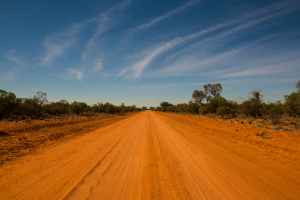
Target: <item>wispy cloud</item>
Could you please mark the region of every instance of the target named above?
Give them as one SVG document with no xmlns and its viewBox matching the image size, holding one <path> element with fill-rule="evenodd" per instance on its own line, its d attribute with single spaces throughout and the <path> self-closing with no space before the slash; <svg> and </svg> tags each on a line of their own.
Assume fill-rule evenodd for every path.
<svg viewBox="0 0 300 200">
<path fill-rule="evenodd" d="M 68 69 L 64 69 L 68 72 L 69 72 L 66 77 L 69 79 L 71 77 L 77 77 L 75 78 L 79 81 L 82 81 L 82 78 L 86 76 L 84 75 L 82 70 L 80 70 L 72 68 L 66 68 Z"/>
<path fill-rule="evenodd" d="M 199 57 L 195 56 L 185 57 L 185 58 L 178 61 L 169 67 L 150 73 L 153 76 L 157 77 L 176 76 L 181 76 L 186 75 L 189 73 L 193 73 L 194 70 L 204 69 L 207 68 L 222 64 L 233 56 L 237 54 L 242 51 L 245 48 L 243 47 L 229 51 L 220 53 L 221 54 L 214 55 L 204 59 L 204 58 Z"/>
<path fill-rule="evenodd" d="M 241 22 L 256 15 L 259 15 L 268 13 L 266 8 L 264 11 L 260 10 L 255 12 L 248 13 L 237 19 L 230 20 L 224 23 L 219 24 L 194 33 L 192 33 L 182 37 L 177 37 L 172 40 L 168 42 L 162 43 L 157 47 L 150 49 L 145 57 L 130 67 L 123 70 L 116 76 L 119 77 L 123 75 L 127 72 L 132 71 L 133 73 L 133 77 L 136 78 L 140 77 L 143 71 L 150 63 L 155 57 L 165 52 L 166 51 L 171 49 L 178 45 L 195 38 L 199 37 L 217 30 L 221 28 Z M 283 14 L 294 10 L 300 8 L 295 6 L 291 7 L 286 6 L 288 7 L 283 10 L 279 11 L 275 13 L 270 13 L 266 16 L 261 17 L 261 18 L 248 21 L 229 30 L 223 32 L 213 37 L 199 42 L 201 43 L 217 39 L 223 38 L 229 35 L 253 26 L 257 24 L 278 16 Z M 279 4 L 275 6 L 272 6 L 269 12 L 274 10 L 276 8 L 280 8 L 277 6 L 283 6 Z"/>
<path fill-rule="evenodd" d="M 295 69 L 297 69 L 300 65 L 300 59 L 292 61 L 291 61 L 279 63 L 280 64 L 274 64 L 266 65 L 261 67 L 257 67 L 255 68 L 238 70 L 238 69 L 236 66 L 234 69 L 228 69 L 221 72 L 222 76 L 231 77 L 241 77 L 260 76 L 268 74 L 280 73 L 288 71 L 294 68 Z M 233 70 L 233 72 L 229 72 L 232 71 Z"/>
<path fill-rule="evenodd" d="M 14 50 L 10 50 L 10 52 L 3 55 L 3 57 L 4 57 L 10 60 L 11 61 L 21 65 L 25 65 L 25 63 L 21 61 L 20 60 L 18 57 L 14 56 L 15 51 Z"/>
<path fill-rule="evenodd" d="M 84 23 L 76 23 L 72 25 L 68 28 L 62 31 L 54 33 L 48 36 L 44 41 L 44 46 L 46 50 L 46 55 L 40 60 L 42 60 L 41 65 L 47 65 L 51 64 L 54 59 L 55 58 L 63 55 L 65 51 L 66 50 L 72 46 L 78 39 L 78 34 L 84 29 L 87 24 L 86 22 Z"/>
<path fill-rule="evenodd" d="M 0 82 L 9 81 L 13 80 L 16 76 L 16 71 L 14 68 L 8 71 L 5 71 L 0 73 Z"/>
<path fill-rule="evenodd" d="M 85 46 L 84 52 L 82 54 L 82 58 L 85 62 L 86 61 L 88 57 L 90 52 L 93 48 L 97 46 L 96 42 L 95 42 L 98 37 L 103 33 L 113 26 L 112 20 L 118 11 L 122 10 L 129 6 L 131 4 L 131 0 L 126 0 L 102 13 L 97 17 L 88 21 L 92 22 L 96 22 L 97 26 L 95 31 L 91 38 L 89 39 Z"/>
<path fill-rule="evenodd" d="M 149 27 L 154 25 L 158 22 L 171 16 L 174 14 L 175 14 L 182 11 L 191 6 L 199 2 L 201 0 L 192 0 L 177 8 L 170 11 L 165 14 L 154 19 L 149 22 L 146 23 L 130 30 L 129 33 L 132 34 L 132 33 Z"/>
<path fill-rule="evenodd" d="M 94 71 L 98 71 L 102 69 L 103 68 L 103 64 L 102 59 L 96 59 L 94 63 L 93 70 Z"/>
</svg>

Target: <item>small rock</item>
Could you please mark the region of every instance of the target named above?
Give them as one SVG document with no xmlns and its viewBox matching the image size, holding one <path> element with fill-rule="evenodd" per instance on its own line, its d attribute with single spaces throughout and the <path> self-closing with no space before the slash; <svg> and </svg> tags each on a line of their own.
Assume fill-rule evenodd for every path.
<svg viewBox="0 0 300 200">
<path fill-rule="evenodd" d="M 273 129 L 275 130 L 281 130 L 283 128 L 279 126 L 278 126 Z"/>
</svg>

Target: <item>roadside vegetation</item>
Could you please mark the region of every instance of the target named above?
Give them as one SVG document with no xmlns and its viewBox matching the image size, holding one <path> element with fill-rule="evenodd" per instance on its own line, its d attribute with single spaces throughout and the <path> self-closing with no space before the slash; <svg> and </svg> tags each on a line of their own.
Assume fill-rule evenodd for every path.
<svg viewBox="0 0 300 200">
<path fill-rule="evenodd" d="M 48 102 L 47 98 L 47 94 L 40 91 L 33 97 L 25 98 L 18 98 L 14 93 L 5 91 L 0 89 L 0 119 L 5 119 L 11 121 L 17 120 L 36 119 L 41 119 L 56 116 L 78 115 L 79 116 L 96 116 L 106 114 L 124 113 L 129 112 L 140 111 L 147 108 L 138 108 L 134 105 L 130 106 L 125 106 L 123 102 L 119 107 L 108 102 L 104 104 L 105 103 L 100 103 L 89 105 L 84 102 L 79 102 L 75 101 L 71 103 L 63 99 L 57 102 Z"/>
<path fill-rule="evenodd" d="M 263 125 L 276 125 L 284 122 L 290 118 L 293 118 L 297 121 L 299 121 L 300 111 L 300 79 L 296 85 L 297 91 L 285 96 L 283 101 L 269 102 L 264 102 L 262 91 L 259 89 L 251 91 L 248 98 L 239 102 L 228 100 L 221 96 L 223 88 L 220 83 L 212 84 L 209 83 L 203 86 L 204 90 L 195 90 L 192 95 L 192 99 L 187 103 L 174 105 L 168 102 L 163 102 L 156 108 L 151 107 L 152 110 L 167 112 L 193 114 L 198 114 L 206 116 L 214 116 L 214 118 L 229 119 L 237 118 L 248 119 L 249 125 L 255 119 L 262 119 L 272 121 L 268 124 L 266 123 Z"/>
</svg>

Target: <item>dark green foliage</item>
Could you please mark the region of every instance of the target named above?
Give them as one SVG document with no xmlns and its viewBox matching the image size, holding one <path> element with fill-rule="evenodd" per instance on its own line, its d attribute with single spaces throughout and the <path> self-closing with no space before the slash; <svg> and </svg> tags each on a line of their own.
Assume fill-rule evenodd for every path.
<svg viewBox="0 0 300 200">
<path fill-rule="evenodd" d="M 219 107 L 216 111 L 216 114 L 221 116 L 224 117 L 225 115 L 229 115 L 231 110 L 230 108 L 225 106 L 223 106 Z"/>
<path fill-rule="evenodd" d="M 280 101 L 278 102 L 277 102 L 273 104 L 270 105 L 270 108 L 268 112 L 269 115 L 272 120 L 273 124 L 275 124 L 275 125 L 279 123 L 280 119 L 280 118 L 284 112 L 283 109 L 283 107 Z"/>
<path fill-rule="evenodd" d="M 294 86 L 298 89 L 298 93 L 300 93 L 300 80 L 298 80 L 297 84 Z"/>
<path fill-rule="evenodd" d="M 160 106 L 163 107 L 173 106 L 171 103 L 167 102 L 162 102 L 161 101 Z"/>
<path fill-rule="evenodd" d="M 78 115 L 79 115 L 79 114 L 84 112 L 87 106 L 87 104 L 83 102 L 78 102 L 74 101 L 70 106 L 69 108 L 71 111 L 72 112 Z"/>
<path fill-rule="evenodd" d="M 300 93 L 297 93 L 293 92 L 292 94 L 288 95 L 285 96 L 285 101 L 286 111 L 291 114 L 296 115 L 296 114 L 300 114 Z"/>
<path fill-rule="evenodd" d="M 11 93 L 7 93 L 6 91 L 0 89 L 0 118 L 8 118 L 10 115 L 29 116 L 33 119 L 37 119 L 43 116 L 56 115 L 60 115 L 65 114 L 70 112 L 75 113 L 78 115 L 82 113 L 95 112 L 99 112 L 111 114 L 124 112 L 142 111 L 134 105 L 125 107 L 124 103 L 120 106 L 116 106 L 107 102 L 108 103 L 103 104 L 103 103 L 94 104 L 90 106 L 83 102 L 74 102 L 70 105 L 68 101 L 64 100 L 60 100 L 59 102 L 52 102 L 48 103 L 47 98 L 47 94 L 40 91 L 32 98 L 28 98 L 20 99 L 22 98 L 17 98 L 15 94 Z M 142 109 L 146 110 L 146 106 Z"/>
<path fill-rule="evenodd" d="M 267 106 L 264 102 L 263 104 L 261 90 L 253 90 L 255 91 L 251 91 L 250 93 L 252 96 L 247 100 L 243 102 L 240 106 L 241 112 L 246 115 L 256 117 L 263 116 L 267 108 Z"/>
<path fill-rule="evenodd" d="M 206 106 L 203 106 L 199 108 L 199 113 L 204 115 L 208 113 L 208 110 Z"/>
<path fill-rule="evenodd" d="M 222 92 L 223 88 L 220 83 L 212 84 L 208 83 L 208 84 L 203 86 L 205 91 L 203 92 L 207 95 L 211 94 L 213 97 L 220 96 L 221 92 Z"/>
<path fill-rule="evenodd" d="M 206 100 L 207 95 L 201 90 L 200 91 L 196 90 L 195 90 L 192 95 L 193 100 L 194 98 L 195 103 L 199 104 L 197 105 L 202 105 L 202 102 L 205 98 Z"/>
<path fill-rule="evenodd" d="M 69 106 L 70 106 L 69 102 L 65 100 L 62 100 L 58 102 L 51 102 L 48 104 L 44 106 L 44 111 L 49 114 L 52 115 L 60 115 L 65 114 L 69 112 Z"/>
<path fill-rule="evenodd" d="M 194 103 L 191 99 L 188 103 L 187 110 L 188 112 L 193 114 L 198 113 L 199 107 L 198 103 Z"/>
<path fill-rule="evenodd" d="M 256 136 L 259 136 L 265 139 L 266 139 L 266 133 L 268 133 L 264 131 L 261 133 L 257 133 Z"/>
<path fill-rule="evenodd" d="M 33 116 L 38 119 L 39 118 L 42 116 L 43 112 L 43 107 L 48 103 L 47 98 L 46 99 L 47 94 L 40 91 L 32 98 L 26 98 L 23 100 L 23 104 L 22 106 L 25 113 L 26 114 L 29 116 Z"/>
<path fill-rule="evenodd" d="M 22 101 L 19 97 L 18 99 L 15 94 L 10 92 L 8 93 L 5 91 L 0 89 L 0 119 L 3 117 L 8 117 L 21 105 Z"/>
</svg>

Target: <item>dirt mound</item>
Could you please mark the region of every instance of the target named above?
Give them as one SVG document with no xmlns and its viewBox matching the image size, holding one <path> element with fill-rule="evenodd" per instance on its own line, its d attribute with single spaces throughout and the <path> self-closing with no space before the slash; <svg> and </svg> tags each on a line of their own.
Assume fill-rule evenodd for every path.
<svg viewBox="0 0 300 200">
<path fill-rule="evenodd" d="M 126 114 L 119 114 L 107 115 L 95 117 L 79 117 L 66 119 L 60 119 L 49 121 L 42 120 L 11 122 L 0 122 L 0 166 L 4 164 L 5 162 L 14 160 L 19 157 L 35 152 L 39 148 L 43 146 L 48 146 L 58 141 L 64 141 L 95 130 L 108 125 L 129 117 L 134 115 L 137 113 L 128 113 Z"/>
</svg>

